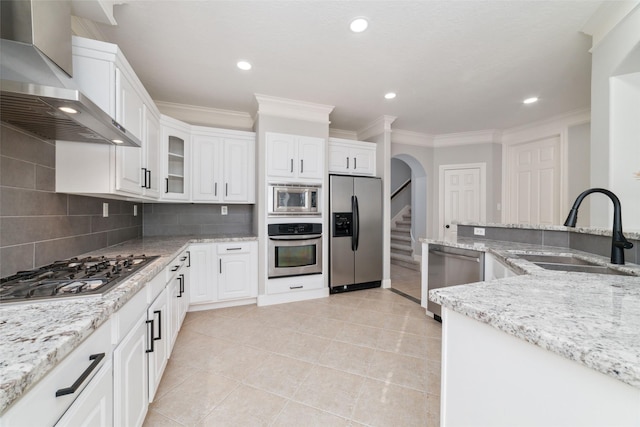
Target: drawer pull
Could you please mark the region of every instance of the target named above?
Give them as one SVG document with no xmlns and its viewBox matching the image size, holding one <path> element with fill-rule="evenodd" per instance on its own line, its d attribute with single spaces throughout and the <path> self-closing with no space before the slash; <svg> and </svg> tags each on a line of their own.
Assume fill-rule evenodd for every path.
<svg viewBox="0 0 640 427">
<path fill-rule="evenodd" d="M 181 266 L 176 266 L 178 265 L 174 266 L 171 270 L 173 272 L 177 271 L 180 267 Z"/>
<path fill-rule="evenodd" d="M 288 288 L 293 289 L 301 289 L 305 286 L 301 285 L 298 285 L 300 286 L 291 286 Z"/>
<path fill-rule="evenodd" d="M 187 251 L 187 255 L 188 259 L 187 267 L 191 267 L 191 252 L 189 251 Z"/>
<path fill-rule="evenodd" d="M 240 250 L 243 248 L 239 247 L 235 247 L 233 248 L 228 248 L 225 250 L 230 251 Z"/>
<path fill-rule="evenodd" d="M 154 310 L 154 315 L 157 314 L 158 314 L 158 337 L 153 337 L 153 340 L 161 340 L 162 338 L 162 312 L 159 310 L 155 311 Z"/>
<path fill-rule="evenodd" d="M 92 360 L 92 362 L 89 366 L 73 384 L 71 387 L 65 388 L 60 389 L 56 391 L 56 397 L 62 396 L 75 393 L 80 386 L 84 382 L 94 369 L 98 366 L 105 356 L 105 353 L 100 353 L 98 354 L 94 354 L 89 356 L 89 360 Z"/>
<path fill-rule="evenodd" d="M 150 349 L 146 349 L 145 352 L 148 353 L 153 353 L 154 351 L 154 339 L 153 335 L 154 331 L 154 319 L 150 319 L 152 320 L 145 320 L 146 324 L 150 325 L 150 331 L 151 331 L 149 335 L 150 339 L 149 341 L 150 343 Z"/>
<path fill-rule="evenodd" d="M 180 261 L 184 261 L 187 260 L 187 256 L 184 256 L 180 258 Z"/>
</svg>

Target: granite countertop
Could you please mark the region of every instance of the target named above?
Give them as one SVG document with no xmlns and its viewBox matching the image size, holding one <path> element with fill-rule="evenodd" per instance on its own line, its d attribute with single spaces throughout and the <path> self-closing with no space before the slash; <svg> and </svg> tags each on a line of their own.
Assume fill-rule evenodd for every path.
<svg viewBox="0 0 640 427">
<path fill-rule="evenodd" d="M 509 334 L 610 376 L 634 387 L 640 388 L 640 265 L 629 263 L 623 266 L 610 265 L 607 258 L 566 248 L 543 247 L 518 243 L 460 238 L 456 243 L 425 239 L 421 242 L 478 250 L 492 254 L 521 275 L 502 279 L 437 289 L 429 292 L 429 299 L 456 312 L 492 326 Z M 566 272 L 546 270 L 518 256 L 523 254 L 544 254 L 569 255 L 626 272 L 634 276 Z"/>
<path fill-rule="evenodd" d="M 169 264 L 178 254 L 192 243 L 204 243 L 258 240 L 255 236 L 238 235 L 207 237 L 202 236 L 158 237 L 131 240 L 111 247 L 80 255 L 114 256 L 120 254 L 131 254 L 160 255 L 158 258 L 102 296 L 91 296 L 58 300 L 0 305 L 0 392 L 0 414 L 4 413 L 8 407 L 50 371 L 101 325 Z"/>
<path fill-rule="evenodd" d="M 485 223 L 471 222 L 462 222 L 457 225 L 469 226 L 488 227 L 502 228 L 523 229 L 557 231 L 566 231 L 575 233 L 596 235 L 605 236 L 612 236 L 612 231 L 611 227 L 606 228 L 594 227 L 569 227 L 561 225 L 548 225 L 526 224 Z M 640 230 L 624 230 L 623 234 L 628 239 L 636 239 L 640 240 Z"/>
</svg>

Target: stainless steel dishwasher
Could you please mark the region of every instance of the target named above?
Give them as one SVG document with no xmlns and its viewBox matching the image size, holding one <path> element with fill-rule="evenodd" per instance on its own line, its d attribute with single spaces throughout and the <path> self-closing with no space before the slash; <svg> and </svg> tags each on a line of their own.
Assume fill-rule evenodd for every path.
<svg viewBox="0 0 640 427">
<path fill-rule="evenodd" d="M 428 289 L 430 290 L 444 287 L 476 282 L 484 280 L 484 252 L 458 248 L 434 244 L 429 244 L 428 257 Z M 441 321 L 441 305 L 429 300 L 427 306 L 428 311 L 433 313 L 436 320 Z"/>
</svg>

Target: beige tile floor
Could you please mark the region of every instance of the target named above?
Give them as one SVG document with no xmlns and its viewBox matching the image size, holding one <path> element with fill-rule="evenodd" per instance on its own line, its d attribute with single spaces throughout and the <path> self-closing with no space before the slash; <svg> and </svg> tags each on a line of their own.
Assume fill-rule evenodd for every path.
<svg viewBox="0 0 640 427">
<path fill-rule="evenodd" d="M 421 277 L 420 272 L 414 270 L 391 264 L 391 287 L 420 301 L 421 299 Z"/>
<path fill-rule="evenodd" d="M 145 426 L 422 426 L 439 426 L 441 325 L 427 317 L 419 305 L 389 290 L 379 288 L 334 295 L 322 299 L 264 307 L 253 305 L 199 312 L 188 313 L 154 401 L 150 406 Z"/>
</svg>

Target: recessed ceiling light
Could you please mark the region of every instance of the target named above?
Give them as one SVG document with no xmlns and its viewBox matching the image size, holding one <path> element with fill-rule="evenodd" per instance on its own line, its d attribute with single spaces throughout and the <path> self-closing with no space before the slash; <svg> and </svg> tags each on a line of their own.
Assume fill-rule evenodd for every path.
<svg viewBox="0 0 640 427">
<path fill-rule="evenodd" d="M 70 107 L 59 107 L 59 111 L 60 110 L 66 113 L 71 114 L 76 114 L 78 111 Z"/>
<path fill-rule="evenodd" d="M 368 21 L 364 18 L 355 18 L 355 19 L 351 21 L 350 26 L 351 31 L 357 33 L 358 33 L 362 32 L 366 30 L 368 26 Z"/>
<path fill-rule="evenodd" d="M 388 100 L 396 98 L 396 93 L 394 92 L 389 92 L 384 95 L 385 99 L 389 99 Z"/>
<path fill-rule="evenodd" d="M 538 97 L 531 97 L 526 99 L 522 102 L 525 104 L 530 104 L 534 103 L 538 101 Z"/>
<path fill-rule="evenodd" d="M 252 67 L 252 65 L 247 61 L 239 61 L 238 63 L 237 61 L 237 66 L 239 69 L 247 71 L 251 69 Z"/>
</svg>

